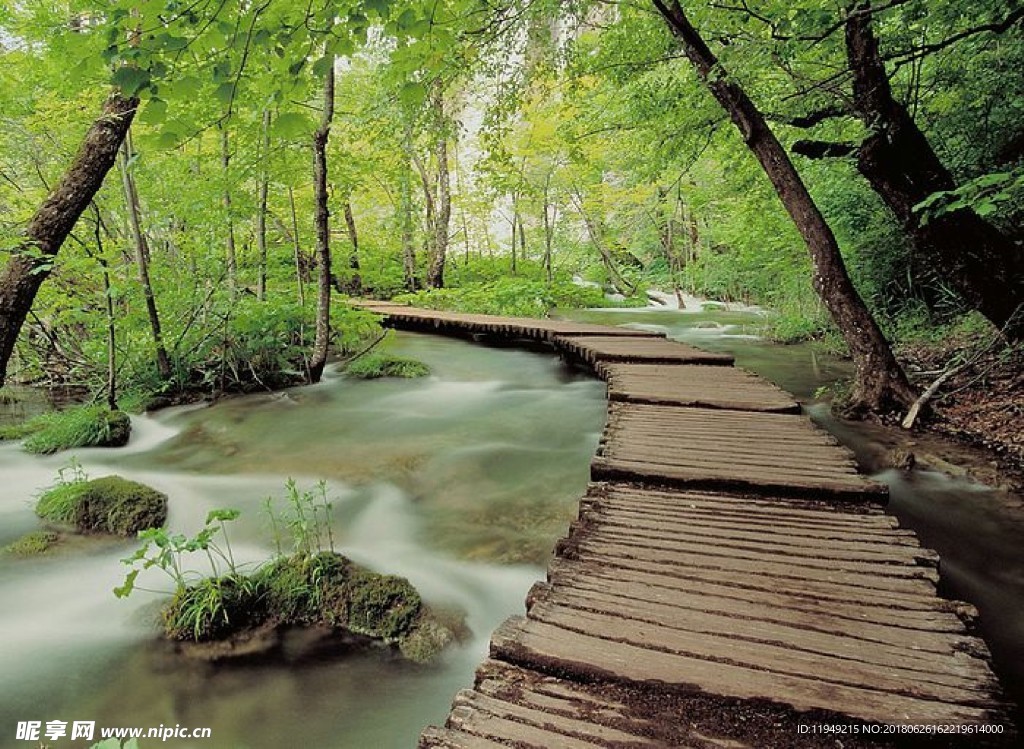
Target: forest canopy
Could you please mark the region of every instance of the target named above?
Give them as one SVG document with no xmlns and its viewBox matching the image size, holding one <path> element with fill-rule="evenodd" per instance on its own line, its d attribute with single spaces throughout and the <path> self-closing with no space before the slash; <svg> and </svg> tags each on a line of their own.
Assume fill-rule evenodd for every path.
<svg viewBox="0 0 1024 749">
<path fill-rule="evenodd" d="M 1012 340 L 1021 337 L 1024 288 L 1020 220 L 1024 204 L 1024 7 L 1018 2 L 945 0 L 666 2 L 517 2 L 356 0 L 314 4 L 290 0 L 144 1 L 29 0 L 0 8 L 0 372 L 17 381 L 83 384 L 114 399 L 115 386 L 147 392 L 268 387 L 319 377 L 329 352 L 359 352 L 376 337 L 374 320 L 342 303 L 347 295 L 413 299 L 419 304 L 526 314 L 601 301 L 575 277 L 634 298 L 653 288 L 761 304 L 775 311 L 774 333 L 785 340 L 837 335 L 857 363 L 859 396 L 865 408 L 905 407 L 914 396 L 899 372 L 873 386 L 868 374 L 893 339 L 943 329 L 971 312 Z M 877 321 L 878 334 L 867 342 L 861 334 Z"/>
</svg>

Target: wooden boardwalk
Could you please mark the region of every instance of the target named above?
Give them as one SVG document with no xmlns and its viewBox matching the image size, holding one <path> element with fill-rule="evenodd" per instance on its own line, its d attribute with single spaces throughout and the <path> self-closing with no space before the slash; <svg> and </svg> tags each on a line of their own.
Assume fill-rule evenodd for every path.
<svg viewBox="0 0 1024 749">
<path fill-rule="evenodd" d="M 457 335 L 479 335 L 545 342 L 570 359 L 588 365 L 608 383 L 609 415 L 577 520 L 558 544 L 545 582 L 533 586 L 523 615 L 510 618 L 492 635 L 489 659 L 479 667 L 474 687 L 458 693 L 445 726 L 425 729 L 419 743 L 422 748 L 762 747 L 1011 745 L 1009 707 L 1003 702 L 985 644 L 971 633 L 972 607 L 937 596 L 938 558 L 884 511 L 885 488 L 860 475 L 849 452 L 800 414 L 793 398 L 761 379 L 731 367 L 731 357 L 706 353 L 643 331 L 565 322 L 454 314 L 366 302 L 392 326 Z M 953 736 L 901 733 L 901 726 L 951 726 L 962 732 Z M 963 732 L 1001 727 L 1004 734 Z"/>
</svg>

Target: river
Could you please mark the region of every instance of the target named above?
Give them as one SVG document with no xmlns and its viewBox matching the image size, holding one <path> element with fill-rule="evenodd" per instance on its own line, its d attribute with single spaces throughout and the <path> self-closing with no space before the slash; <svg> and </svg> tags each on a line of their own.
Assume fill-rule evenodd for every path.
<svg viewBox="0 0 1024 749">
<path fill-rule="evenodd" d="M 405 575 L 430 602 L 464 609 L 474 637 L 431 667 L 415 667 L 386 652 L 284 654 L 237 663 L 212 665 L 186 661 L 159 644 L 148 621 L 155 598 L 140 592 L 123 602 L 109 593 L 126 571 L 119 562 L 135 544 L 84 538 L 48 559 L 0 560 L 1 747 L 27 745 L 13 738 L 17 721 L 90 720 L 101 726 L 211 727 L 213 739 L 168 742 L 177 747 L 256 749 L 297 745 L 328 748 L 411 747 L 424 724 L 442 722 L 455 691 L 470 684 L 493 628 L 508 615 L 522 613 L 525 591 L 541 576 L 548 552 L 574 515 L 604 419 L 603 385 L 551 356 L 406 333 L 396 335 L 392 350 L 427 361 L 434 374 L 422 380 L 354 381 L 329 371 L 323 383 L 279 393 L 226 399 L 210 407 L 180 409 L 135 419 L 132 442 L 122 450 L 79 450 L 74 454 L 91 477 L 116 473 L 148 483 L 171 497 L 169 527 L 186 533 L 198 529 L 210 508 L 235 507 L 244 513 L 229 531 L 236 556 L 254 564 L 272 554 L 274 541 L 261 507 L 266 496 L 281 496 L 288 477 L 305 487 L 326 478 L 333 503 L 333 531 L 339 550 L 379 572 Z M 924 471 L 905 476 L 891 471 L 877 476 L 892 487 L 892 510 L 943 555 L 943 590 L 976 603 L 1003 677 L 1016 693 L 1024 679 L 1024 553 L 995 493 L 966 481 Z M 803 346 L 778 347 L 756 337 L 760 317 L 755 310 L 688 311 L 636 309 L 574 311 L 572 317 L 657 330 L 705 348 L 733 353 L 738 362 L 799 396 L 813 416 L 861 453 L 869 451 L 876 434 L 830 421 L 814 393 L 850 371 L 848 365 Z M 0 445 L 0 546 L 37 527 L 31 498 L 50 483 L 70 456 L 30 457 L 14 445 Z M 86 746 L 63 738 L 55 746 Z M 144 584 L 160 586 L 155 574 Z"/>
</svg>

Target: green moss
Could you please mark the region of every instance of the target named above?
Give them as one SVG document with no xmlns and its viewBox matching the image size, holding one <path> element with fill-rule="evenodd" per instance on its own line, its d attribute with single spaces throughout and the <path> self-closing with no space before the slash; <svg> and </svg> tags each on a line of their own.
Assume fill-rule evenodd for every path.
<svg viewBox="0 0 1024 749">
<path fill-rule="evenodd" d="M 369 354 L 356 359 L 348 365 L 346 372 L 350 375 L 362 379 L 372 379 L 386 377 L 412 378 L 426 376 L 431 372 L 426 364 L 414 359 L 386 354 Z"/>
<path fill-rule="evenodd" d="M 327 627 L 398 644 L 404 655 L 418 662 L 427 662 L 456 637 L 455 631 L 439 619 L 428 614 L 417 591 L 405 578 L 375 573 L 336 553 L 323 552 L 313 555 L 295 555 L 280 558 L 262 567 L 250 576 L 236 574 L 207 579 L 179 591 L 163 611 L 164 628 L 168 637 L 175 640 L 201 643 L 219 640 L 244 639 L 252 630 L 282 626 Z"/>
<path fill-rule="evenodd" d="M 243 575 L 227 575 L 214 578 L 207 578 L 178 592 L 162 613 L 165 632 L 170 639 L 181 641 L 202 642 L 223 639 L 264 623 L 269 615 L 266 604 L 266 589 L 257 579 Z"/>
<path fill-rule="evenodd" d="M 380 638 L 389 641 L 396 641 L 409 629 L 421 607 L 421 599 L 414 587 L 404 578 L 361 571 L 349 581 L 349 598 L 348 629 L 354 632 Z"/>
<path fill-rule="evenodd" d="M 41 555 L 46 553 L 60 541 L 60 535 L 52 531 L 35 531 L 27 534 L 8 545 L 0 548 L 0 555 L 8 555 L 24 557 Z"/>
<path fill-rule="evenodd" d="M 127 443 L 131 430 L 131 423 L 128 415 L 120 411 L 113 411 L 101 406 L 83 406 L 62 411 L 42 414 L 21 425 L 14 427 L 13 435 L 5 438 L 18 438 L 27 436 L 24 446 L 27 451 L 39 454 L 48 454 L 77 447 L 120 447 Z"/>
<path fill-rule="evenodd" d="M 163 526 L 167 516 L 167 496 L 145 485 L 114 475 L 87 481 L 83 480 L 59 484 L 43 493 L 38 500 L 36 511 L 41 518 L 54 522 L 72 524 L 82 533 L 109 533 L 122 536 L 134 536 L 141 530 Z"/>
</svg>

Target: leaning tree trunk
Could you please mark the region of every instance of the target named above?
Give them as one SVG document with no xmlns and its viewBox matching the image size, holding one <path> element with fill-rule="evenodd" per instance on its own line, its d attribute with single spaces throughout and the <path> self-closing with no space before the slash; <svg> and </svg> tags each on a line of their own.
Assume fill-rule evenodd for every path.
<svg viewBox="0 0 1024 749">
<path fill-rule="evenodd" d="M 51 272 L 55 256 L 82 213 L 90 203 L 116 159 L 138 105 L 138 99 L 114 93 L 106 101 L 101 115 L 88 130 L 72 163 L 60 181 L 33 216 L 25 230 L 25 240 L 16 247 L 0 275 L 0 387 L 4 384 L 8 364 L 22 326 L 42 283 Z"/>
<path fill-rule="evenodd" d="M 768 126 L 764 117 L 740 85 L 733 81 L 688 18 L 677 0 L 654 0 L 654 4 L 682 46 L 685 54 L 708 89 L 728 114 L 749 148 L 758 160 L 807 245 L 814 269 L 813 286 L 830 313 L 852 355 L 856 372 L 849 406 L 852 413 L 881 412 L 904 408 L 914 401 L 914 393 L 880 329 L 850 280 L 835 237 L 782 146 Z"/>
<path fill-rule="evenodd" d="M 123 142 L 121 171 L 130 231 L 135 249 L 135 255 L 138 278 L 142 288 L 154 346 L 155 361 L 160 379 L 167 382 L 172 374 L 170 362 L 163 339 L 162 328 L 150 277 L 149 270 L 150 255 L 147 240 L 142 228 L 138 194 L 134 178 L 130 171 L 132 156 L 132 139 L 129 131 Z"/>
<path fill-rule="evenodd" d="M 221 157 L 222 175 L 224 182 L 222 202 L 224 208 L 226 225 L 226 266 L 230 292 L 233 297 L 237 290 L 237 254 L 232 212 L 232 199 L 230 185 L 230 151 L 229 136 L 226 123 L 221 125 Z"/>
<path fill-rule="evenodd" d="M 913 208 L 933 193 L 956 189 L 955 182 L 904 105 L 895 100 L 872 26 L 870 3 L 858 3 L 846 20 L 846 45 L 848 61 L 853 75 L 854 109 L 870 131 L 858 151 L 858 169 L 900 221 L 916 247 L 920 257 L 938 268 L 944 278 L 961 294 L 966 302 L 1014 339 L 1024 338 L 1024 254 L 1001 232 L 970 209 L 959 209 L 925 222 Z"/>
<path fill-rule="evenodd" d="M 403 265 L 404 279 L 406 290 L 410 292 L 415 292 L 417 287 L 416 276 L 416 263 L 414 242 L 412 182 L 411 174 L 413 155 L 411 129 L 407 128 L 403 142 L 403 163 L 400 180 L 400 193 L 399 218 L 401 230 L 401 240 L 403 255 Z"/>
<path fill-rule="evenodd" d="M 309 381 L 313 383 L 320 381 L 327 359 L 330 335 L 331 263 L 329 217 L 327 201 L 327 166 L 326 149 L 334 113 L 334 72 L 332 63 L 326 74 L 324 92 L 324 107 L 320 125 L 313 137 L 314 153 L 314 185 L 315 219 L 317 242 L 316 251 L 318 270 L 316 327 L 314 344 L 309 364 Z"/>
</svg>

